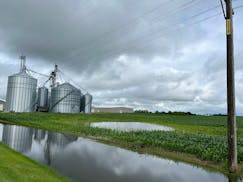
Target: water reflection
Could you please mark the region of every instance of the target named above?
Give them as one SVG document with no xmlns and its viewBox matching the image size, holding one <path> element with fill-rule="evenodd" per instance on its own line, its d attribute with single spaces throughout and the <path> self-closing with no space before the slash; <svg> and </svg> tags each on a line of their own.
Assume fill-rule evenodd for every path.
<svg viewBox="0 0 243 182">
<path fill-rule="evenodd" d="M 30 150 L 32 143 L 32 129 L 24 127 L 18 126 L 4 125 L 3 128 L 3 132 L 2 139 L 3 143 L 4 143 L 15 150 L 22 153 L 27 151 Z"/>
<path fill-rule="evenodd" d="M 68 144 L 78 139 L 76 138 L 78 137 L 74 137 L 57 133 L 48 133 L 48 136 L 46 144 L 45 142 L 44 153 L 46 161 L 47 164 L 50 165 L 53 163 L 51 162 L 56 160 L 56 153 L 57 155 L 59 151 L 63 151 Z"/>
<path fill-rule="evenodd" d="M 149 155 L 143 155 L 116 147 L 111 146 L 99 143 L 89 139 L 79 138 L 61 134 L 48 132 L 41 130 L 31 129 L 23 127 L 4 125 L 3 128 L 0 124 L 0 134 L 3 133 L 2 141 L 9 146 L 35 160 L 48 165 L 74 181 L 103 181 L 107 182 L 124 181 L 155 182 L 159 181 L 172 182 L 184 182 L 188 181 L 209 182 L 222 182 L 231 181 L 223 175 L 219 173 L 210 172 L 190 165 L 170 160 L 163 159 Z"/>
<path fill-rule="evenodd" d="M 121 131 L 136 131 L 140 130 L 145 131 L 153 131 L 157 130 L 162 131 L 173 131 L 174 129 L 170 127 L 153 124 L 137 122 L 93 122 L 88 124 L 92 127 L 94 127 L 103 128 L 116 130 Z"/>
<path fill-rule="evenodd" d="M 41 142 L 41 140 L 43 140 L 45 138 L 46 132 L 47 131 L 36 129 L 34 129 L 34 140 Z"/>
</svg>

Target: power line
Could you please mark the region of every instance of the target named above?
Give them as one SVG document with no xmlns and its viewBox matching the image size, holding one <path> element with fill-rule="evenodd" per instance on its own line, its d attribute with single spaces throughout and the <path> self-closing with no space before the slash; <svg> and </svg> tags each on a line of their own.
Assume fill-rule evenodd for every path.
<svg viewBox="0 0 243 182">
<path fill-rule="evenodd" d="M 187 18 L 186 20 L 185 18 L 185 22 L 194 18 L 200 15 L 207 13 L 208 11 L 212 11 L 211 10 L 216 8 L 220 6 L 215 6 L 215 7 L 205 10 L 199 13 L 197 13 L 197 14 Z M 212 18 L 217 16 L 221 14 L 222 13 L 219 13 L 215 14 L 211 16 L 206 17 L 200 20 L 193 22 L 190 24 L 188 25 L 192 25 L 197 24 Z M 142 37 L 140 37 L 127 43 L 129 45 L 135 41 L 137 41 L 142 38 L 146 38 L 149 34 L 150 35 L 154 36 L 154 33 L 151 33 Z M 161 27 L 164 29 L 160 29 L 162 30 L 158 32 L 161 32 L 165 30 L 171 30 L 171 28 L 165 27 Z M 110 51 L 111 50 L 106 50 L 108 51 L 103 52 L 103 54 L 109 53 Z M 122 49 L 122 51 L 126 50 L 130 50 L 128 49 L 132 46 L 127 47 L 129 48 Z M 156 40 L 157 36 L 156 35 L 154 40 Z M 179 24 L 177 23 L 173 24 L 175 25 Z M 120 52 L 122 52 L 118 50 L 118 54 Z M 161 34 L 164 35 L 164 34 L 165 33 Z M 177 27 L 176 29 L 178 29 Z"/>
<path fill-rule="evenodd" d="M 209 12 L 216 9 L 220 7 L 220 5 L 215 5 L 217 6 L 213 6 L 213 7 L 203 11 L 199 12 L 199 13 L 189 17 L 188 19 L 192 19 L 199 16 Z"/>
<path fill-rule="evenodd" d="M 198 21 L 194 22 L 188 25 L 195 25 L 203 22 L 216 17 L 220 15 L 222 13 L 219 13 L 212 15 L 204 18 Z M 161 34 L 157 37 L 152 38 L 154 39 L 149 40 L 149 44 L 150 43 L 155 40 L 159 40 L 157 39 L 160 38 L 158 39 L 163 38 L 165 34 L 163 34 L 165 33 Z M 176 30 L 183 29 L 184 28 L 188 28 L 188 26 L 183 26 L 185 27 L 178 27 L 173 30 Z M 145 45 L 148 45 L 148 41 L 146 42 L 147 44 Z M 170 32 L 167 32 L 168 35 Z"/>
<path fill-rule="evenodd" d="M 220 2 L 222 9 L 223 14 L 225 19 L 226 19 L 225 9 L 224 8 L 223 2 L 224 1 L 220 0 Z"/>
<path fill-rule="evenodd" d="M 199 16 L 215 9 L 219 8 L 220 6 L 221 5 L 216 5 L 218 6 L 215 6 L 206 10 L 202 11 L 197 14 L 194 15 L 190 17 L 185 19 L 187 21 L 188 21 Z M 214 15 L 213 16 L 207 17 L 206 16 L 205 20 L 203 19 L 198 21 L 198 23 L 200 23 L 208 19 L 210 19 L 214 17 L 219 15 L 220 13 Z M 140 37 L 137 39 L 131 41 L 129 42 L 133 42 L 142 38 L 148 38 L 146 37 L 152 35 L 152 37 L 154 33 L 148 33 L 150 34 Z M 101 56 L 103 57 L 103 55 L 107 55 L 106 54 L 109 50 L 106 50 L 101 52 Z M 89 57 L 87 58 L 84 59 L 92 60 Z M 191 25 L 192 25 L 196 22 L 191 23 L 193 24 L 188 24 Z M 127 43 L 129 46 L 130 48 L 130 43 Z M 110 53 L 114 52 L 114 51 L 114 50 L 110 50 L 113 52 Z M 241 7 L 236 7 L 237 9 Z M 118 51 L 119 52 L 122 52 L 120 51 L 119 50 L 118 48 Z M 116 49 L 115 52 L 118 52 L 117 51 Z M 74 55 L 70 57 L 76 56 Z M 188 3 L 192 2 L 190 1 L 191 2 L 186 2 Z M 155 33 L 158 34 L 158 33 L 159 32 Z M 122 50 L 123 50 L 125 49 L 120 49 Z M 117 45 L 120 46 L 122 45 Z M 236 1 L 238 0 L 234 0 Z M 176 25 L 175 23 L 174 25 Z M 168 29 L 167 27 L 166 29 Z M 165 30 L 164 28 L 163 30 Z M 114 48 L 113 46 L 112 48 Z"/>
<path fill-rule="evenodd" d="M 222 13 L 217 13 L 211 16 L 206 17 L 198 21 L 194 22 L 190 24 L 187 25 L 191 25 L 198 24 L 200 23 L 213 18 L 220 15 Z M 199 13 L 190 17 L 186 19 L 186 21 L 189 20 L 190 20 L 190 19 L 203 14 L 215 9 L 221 6 L 218 5 L 216 6 L 215 6 Z M 242 4 L 241 6 L 234 7 L 237 9 L 242 8 L 243 6 Z M 135 42 L 137 40 L 136 38 Z M 236 1 L 238 0 L 234 0 Z"/>
<path fill-rule="evenodd" d="M 94 42 L 94 43 L 101 38 L 102 38 L 106 35 L 110 35 L 110 34 L 122 29 L 127 26 L 135 22 L 137 22 L 142 19 L 142 17 L 146 16 L 146 15 L 150 14 L 159 9 L 164 6 L 161 6 L 165 4 L 166 4 L 171 1 L 168 1 L 164 2 L 158 6 L 147 12 L 146 12 L 130 21 L 129 22 L 124 24 L 117 27 L 112 30 L 108 31 L 104 33 L 103 33 L 92 40 L 88 42 L 91 43 L 89 42 Z M 198 2 L 196 1 L 201 1 L 199 0 L 191 0 L 188 2 L 184 3 L 180 5 L 175 9 L 174 10 L 173 8 L 174 12 L 168 13 L 169 14 L 165 17 L 162 18 L 165 19 L 167 17 L 169 17 L 180 10 L 182 10 L 193 3 Z M 86 44 L 85 46 L 87 46 Z"/>
<path fill-rule="evenodd" d="M 178 12 L 178 10 L 182 10 L 186 8 L 193 6 L 191 5 L 196 5 L 194 4 L 190 4 L 193 3 L 200 2 L 198 1 L 193 0 L 193 1 L 188 2 L 181 5 L 180 4 L 180 9 L 175 9 L 175 11 L 174 11 L 170 14 L 174 14 Z M 213 10 L 214 9 L 220 7 L 218 6 L 216 7 L 214 7 L 207 10 L 203 12 L 197 13 L 199 14 L 194 15 L 194 17 L 191 17 L 191 19 L 196 17 L 202 14 Z M 142 35 L 144 34 L 141 35 L 143 36 L 135 39 L 136 40 L 137 40 L 147 36 L 147 34 Z M 159 22 L 162 23 L 164 21 L 165 21 L 166 18 L 170 18 L 170 16 L 168 15 L 163 19 L 164 20 Z M 151 32 L 153 33 L 149 33 L 148 35 L 152 35 L 155 33 Z M 122 40 L 122 36 L 123 38 L 122 34 L 119 39 Z M 113 50 L 113 46 L 111 45 L 110 46 Z M 133 42 L 134 40 L 130 41 L 128 42 Z M 175 24 L 177 24 L 176 22 Z M 96 54 L 98 54 L 97 52 Z M 150 23 L 151 25 L 151 22 Z M 94 48 L 93 49 L 94 51 Z"/>
<path fill-rule="evenodd" d="M 182 29 L 187 28 L 190 26 L 185 26 L 183 27 L 178 27 L 174 29 L 170 29 L 170 32 L 159 34 L 158 36 L 154 37 L 151 39 L 146 41 L 146 44 L 144 44 L 143 48 L 147 46 L 153 42 L 153 41 L 158 40 L 165 37 L 165 35 L 169 34 L 172 31 L 176 31 Z M 103 54 L 102 57 L 106 58 L 106 59 L 113 56 L 117 54 L 120 54 L 126 51 L 131 49 L 132 48 L 137 48 L 136 45 L 132 45 L 134 46 L 130 46 L 123 49 L 117 50 L 112 52 L 108 51 L 106 53 L 108 54 Z M 189 25 L 193 26 L 201 23 L 208 20 L 216 17 L 222 14 L 223 13 L 218 13 L 213 15 L 212 15 L 204 18 L 200 20 L 194 22 L 190 24 Z M 141 45 L 140 46 L 141 48 Z"/>
<path fill-rule="evenodd" d="M 163 19 L 161 22 L 161 16 L 156 17 L 156 19 L 154 19 L 151 23 L 151 21 L 149 22 L 150 26 L 150 27 L 145 27 L 148 29 L 150 29 L 151 26 L 152 25 L 156 23 L 157 22 L 159 22 L 161 24 L 162 22 L 166 22 L 164 21 L 168 19 L 166 18 L 171 18 L 171 15 L 173 15 L 182 10 L 186 10 L 185 9 L 190 7 L 194 5 L 196 5 L 191 3 L 201 2 L 196 0 L 192 0 L 189 2 L 185 3 L 181 5 L 176 9 L 172 9 L 175 10 L 169 13 L 167 13 L 167 16 L 163 17 Z M 123 35 L 122 37 L 121 35 L 119 40 L 122 40 Z M 195 17 L 197 16 L 199 15 L 195 15 Z M 147 32 L 145 31 L 144 31 L 145 33 Z M 147 29 L 142 29 L 145 30 Z M 123 32 L 126 33 L 128 32 Z M 92 46 L 91 48 L 93 48 Z"/>
<path fill-rule="evenodd" d="M 142 17 L 153 12 L 161 7 L 162 7 L 162 5 L 170 1 L 165 1 L 167 2 L 163 2 L 160 6 L 156 8 L 156 7 L 152 9 L 147 12 L 143 13 L 141 16 L 137 17 L 129 22 L 120 26 L 117 27 L 119 28 L 114 28 L 114 29 L 103 33 L 91 40 L 84 42 L 80 48 L 77 49 L 79 50 L 84 50 L 75 54 L 71 55 L 64 58 L 63 59 L 63 60 L 71 58 L 79 55 L 86 50 L 83 49 L 87 49 L 89 45 L 92 45 L 92 43 L 97 43 L 97 39 L 98 40 L 102 39 L 108 35 L 112 35 L 111 34 L 123 29 L 132 23 L 135 22 L 137 23 Z M 175 14 L 181 10 L 183 10 L 190 7 L 191 6 L 195 3 L 200 2 L 200 0 L 191 0 L 188 2 L 184 3 L 180 5 L 175 9 L 171 9 L 174 10 L 170 13 L 167 13 L 167 16 L 162 19 L 164 20 L 169 17 L 171 17 L 171 15 Z M 77 52 L 77 50 L 76 51 L 73 52 Z M 151 21 L 150 23 L 152 23 Z"/>
</svg>

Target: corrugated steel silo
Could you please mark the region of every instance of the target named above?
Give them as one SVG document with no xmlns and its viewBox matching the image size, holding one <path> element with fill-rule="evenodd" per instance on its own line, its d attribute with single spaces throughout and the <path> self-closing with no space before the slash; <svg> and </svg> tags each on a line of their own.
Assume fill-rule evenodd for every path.
<svg viewBox="0 0 243 182">
<path fill-rule="evenodd" d="M 66 82 L 51 89 L 51 104 L 50 111 L 56 113 L 79 113 L 80 111 L 80 103 L 81 91 L 69 83 Z"/>
<path fill-rule="evenodd" d="M 48 109 L 48 90 L 47 88 L 43 86 L 43 87 L 38 88 L 38 99 L 37 103 L 38 107 L 38 110 L 43 111 L 47 111 Z"/>
<path fill-rule="evenodd" d="M 83 96 L 85 97 L 84 101 L 85 99 L 85 113 L 91 113 L 92 103 L 92 95 L 91 95 L 88 93 L 87 93 Z"/>
<path fill-rule="evenodd" d="M 36 97 L 37 79 L 34 78 L 26 73 L 26 71 L 22 71 L 19 73 L 15 74 L 8 77 L 8 83 L 6 101 L 6 111 L 8 112 L 12 111 L 17 112 L 31 112 L 35 111 L 36 103 Z"/>
</svg>

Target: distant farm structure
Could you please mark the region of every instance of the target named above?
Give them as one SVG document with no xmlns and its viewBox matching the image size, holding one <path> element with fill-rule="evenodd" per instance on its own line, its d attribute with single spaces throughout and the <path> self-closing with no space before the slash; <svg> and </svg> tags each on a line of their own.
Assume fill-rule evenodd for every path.
<svg viewBox="0 0 243 182">
<path fill-rule="evenodd" d="M 72 81 L 75 85 L 75 86 L 69 82 L 65 81 L 61 83 L 57 81 L 58 76 L 61 75 L 63 79 L 65 75 L 55 64 L 54 70 L 48 75 L 42 74 L 27 68 L 25 64 L 26 60 L 26 56 L 20 56 L 21 62 L 20 72 L 19 72 L 8 77 L 8 84 L 7 89 L 5 111 L 8 112 L 42 112 L 65 113 L 91 113 L 92 100 L 92 96 L 84 89 Z M 38 74 L 45 78 L 46 81 L 40 85 L 37 84 L 38 80 L 30 75 L 30 73 Z M 4 101 L 2 99 L 0 105 L 0 110 L 3 110 Z M 46 87 L 47 83 L 50 83 L 50 88 Z M 80 91 L 83 89 L 84 93 Z"/>
<path fill-rule="evenodd" d="M 93 113 L 131 113 L 135 112 L 133 110 L 133 108 L 127 107 L 93 107 L 92 110 Z"/>
</svg>

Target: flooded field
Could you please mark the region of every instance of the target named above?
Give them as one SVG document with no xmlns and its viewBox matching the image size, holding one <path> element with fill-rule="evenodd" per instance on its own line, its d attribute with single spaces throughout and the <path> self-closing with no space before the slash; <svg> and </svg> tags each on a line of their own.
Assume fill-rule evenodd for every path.
<svg viewBox="0 0 243 182">
<path fill-rule="evenodd" d="M 95 123 L 90 123 L 90 126 L 93 127 L 103 128 L 116 130 L 121 131 L 140 131 L 138 130 L 147 131 L 153 131 L 157 130 L 162 131 L 173 131 L 174 129 L 170 127 L 153 124 L 137 122 L 93 122 Z"/>
<path fill-rule="evenodd" d="M 157 157 L 150 155 L 140 154 L 116 147 L 107 145 L 88 139 L 55 133 L 37 129 L 11 125 L 0 125 L 0 140 L 4 143 L 15 150 L 39 162 L 49 166 L 61 174 L 69 178 L 73 181 L 103 181 L 107 182 L 124 181 L 159 182 L 163 181 L 168 182 L 185 182 L 189 181 L 202 182 L 221 182 L 232 181 L 232 180 L 220 173 L 208 171 L 198 167 L 183 163 Z"/>
</svg>

